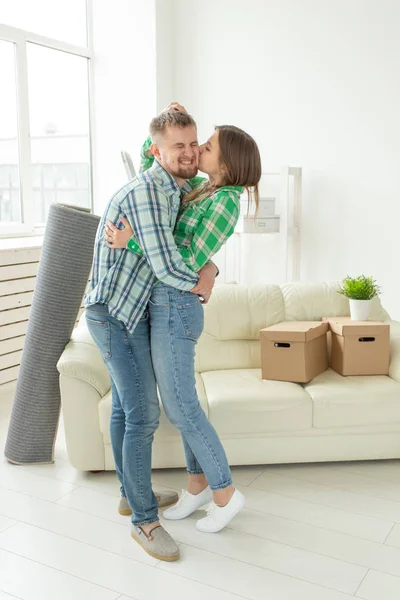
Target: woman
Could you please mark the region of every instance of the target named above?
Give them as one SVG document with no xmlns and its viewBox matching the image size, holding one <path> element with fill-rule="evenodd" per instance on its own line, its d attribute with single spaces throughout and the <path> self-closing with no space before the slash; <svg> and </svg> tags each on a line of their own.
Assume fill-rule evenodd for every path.
<svg viewBox="0 0 400 600">
<path fill-rule="evenodd" d="M 222 444 L 200 405 L 196 392 L 194 367 L 195 345 L 203 330 L 203 309 L 198 296 L 158 283 L 153 290 L 149 306 L 151 329 L 151 350 L 154 369 L 160 394 L 167 417 L 181 432 L 187 464 L 188 484 L 177 504 L 163 512 L 165 519 L 182 519 L 211 501 L 206 517 L 196 523 L 197 530 L 208 532 L 220 531 L 244 505 L 244 496 L 233 488 L 230 469 Z M 261 175 L 261 162 L 258 148 L 254 140 L 242 130 L 232 126 L 219 126 L 207 142 L 200 147 L 199 169 L 208 175 L 208 179 L 197 177 L 188 181 L 194 189 L 183 198 L 174 234 L 175 241 L 185 263 L 196 272 L 203 267 L 233 233 L 240 213 L 240 198 L 245 186 L 252 195 L 258 208 L 258 185 Z M 127 248 L 134 252 L 143 253 L 127 220 L 121 219 L 126 228 L 120 231 L 111 222 L 107 223 L 106 236 L 112 248 Z M 150 139 L 142 147 L 142 170 L 149 168 L 155 159 L 149 155 Z M 173 103 L 167 109 L 184 111 L 183 106 Z"/>
</svg>

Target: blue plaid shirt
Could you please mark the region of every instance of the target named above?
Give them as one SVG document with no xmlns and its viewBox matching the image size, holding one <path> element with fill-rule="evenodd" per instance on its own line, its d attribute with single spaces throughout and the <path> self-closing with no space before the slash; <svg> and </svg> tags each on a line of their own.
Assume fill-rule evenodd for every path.
<svg viewBox="0 0 400 600">
<path fill-rule="evenodd" d="M 198 280 L 198 275 L 185 265 L 177 248 L 173 235 L 173 231 L 180 206 L 181 192 L 186 193 L 191 190 L 191 186 L 186 183 L 181 190 L 172 176 L 167 173 L 156 160 L 153 167 L 132 180 L 116 193 L 107 206 L 97 231 L 92 269 L 89 287 L 84 299 L 85 307 L 99 302 L 108 305 L 110 314 L 125 324 L 129 331 L 133 332 L 145 309 L 154 285 L 158 280 L 176 288 L 187 291 L 193 288 Z M 111 221 L 118 227 L 123 225 L 118 221 L 122 215 L 130 222 L 144 252 L 143 256 L 121 249 L 112 249 L 107 246 L 104 234 L 104 227 L 107 220 Z"/>
</svg>

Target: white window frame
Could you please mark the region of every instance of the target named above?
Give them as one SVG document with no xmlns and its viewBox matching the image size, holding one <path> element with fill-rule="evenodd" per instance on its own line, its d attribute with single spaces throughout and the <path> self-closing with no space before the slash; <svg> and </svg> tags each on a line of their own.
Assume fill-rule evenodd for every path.
<svg viewBox="0 0 400 600">
<path fill-rule="evenodd" d="M 94 127 L 93 114 L 93 77 L 92 60 L 93 56 L 92 41 L 92 0 L 86 0 L 87 26 L 87 46 L 79 46 L 6 25 L 0 24 L 0 39 L 15 44 L 16 51 L 15 55 L 16 71 L 18 136 L 20 193 L 21 204 L 22 222 L 18 223 L 1 222 L 0 238 L 21 237 L 44 234 L 45 226 L 35 227 L 35 221 L 33 211 L 32 176 L 28 82 L 27 51 L 27 44 L 31 43 L 78 56 L 88 59 L 88 87 L 89 109 L 89 122 L 90 190 L 91 208 L 93 212 L 93 135 Z"/>
</svg>

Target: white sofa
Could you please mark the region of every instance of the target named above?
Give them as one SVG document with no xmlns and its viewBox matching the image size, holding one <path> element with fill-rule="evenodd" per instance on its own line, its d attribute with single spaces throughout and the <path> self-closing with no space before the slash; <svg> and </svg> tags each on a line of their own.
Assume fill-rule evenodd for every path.
<svg viewBox="0 0 400 600">
<path fill-rule="evenodd" d="M 389 376 L 342 377 L 330 369 L 305 385 L 261 380 L 259 329 L 286 320 L 319 320 L 324 316 L 348 315 L 348 301 L 337 293 L 338 285 L 323 283 L 292 283 L 283 285 L 258 285 L 252 286 L 222 285 L 215 288 L 210 302 L 205 308 L 205 329 L 197 347 L 196 366 L 197 389 L 202 406 L 223 441 L 231 465 L 394 458 L 400 456 L 400 323 L 391 321 L 378 300 L 374 300 L 371 318 L 391 322 L 391 359 Z M 109 470 L 114 468 L 109 432 L 111 394 L 108 373 L 97 349 L 89 334 L 83 316 L 58 363 L 67 447 L 70 461 L 78 470 Z M 178 431 L 167 421 L 164 412 L 154 441 L 153 468 L 180 467 L 186 465 Z"/>
</svg>

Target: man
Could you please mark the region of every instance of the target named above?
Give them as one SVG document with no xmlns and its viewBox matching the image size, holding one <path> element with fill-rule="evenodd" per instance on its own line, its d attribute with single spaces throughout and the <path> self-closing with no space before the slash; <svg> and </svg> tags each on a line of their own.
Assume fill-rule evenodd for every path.
<svg viewBox="0 0 400 600">
<path fill-rule="evenodd" d="M 130 182 L 115 194 L 107 206 L 97 233 L 90 288 L 85 298 L 87 325 L 101 353 L 109 372 L 112 392 L 112 408 L 110 434 L 117 474 L 121 485 L 120 511 L 128 514 L 132 508 L 132 537 L 141 544 L 148 553 L 161 560 L 171 561 L 179 558 L 179 548 L 171 537 L 159 524 L 157 499 L 151 488 L 151 452 L 154 433 L 158 426 L 160 412 L 151 357 L 148 315 L 146 308 L 154 285 L 159 281 L 179 289 L 203 294 L 207 298 L 211 290 L 216 270 L 212 263 L 203 267 L 200 277 L 185 265 L 173 239 L 173 232 L 182 195 L 191 189 L 186 180 L 196 175 L 199 155 L 196 124 L 190 115 L 173 110 L 164 112 L 153 120 L 149 128 L 152 136 L 156 135 L 158 158 L 153 167 Z M 127 218 L 139 241 L 144 255 L 109 248 L 104 237 L 104 226 L 107 220 L 117 223 L 121 217 Z M 174 494 L 169 498 L 161 498 L 163 505 L 174 503 L 178 497 Z M 160 135 L 160 123 L 166 125 Z"/>
</svg>

